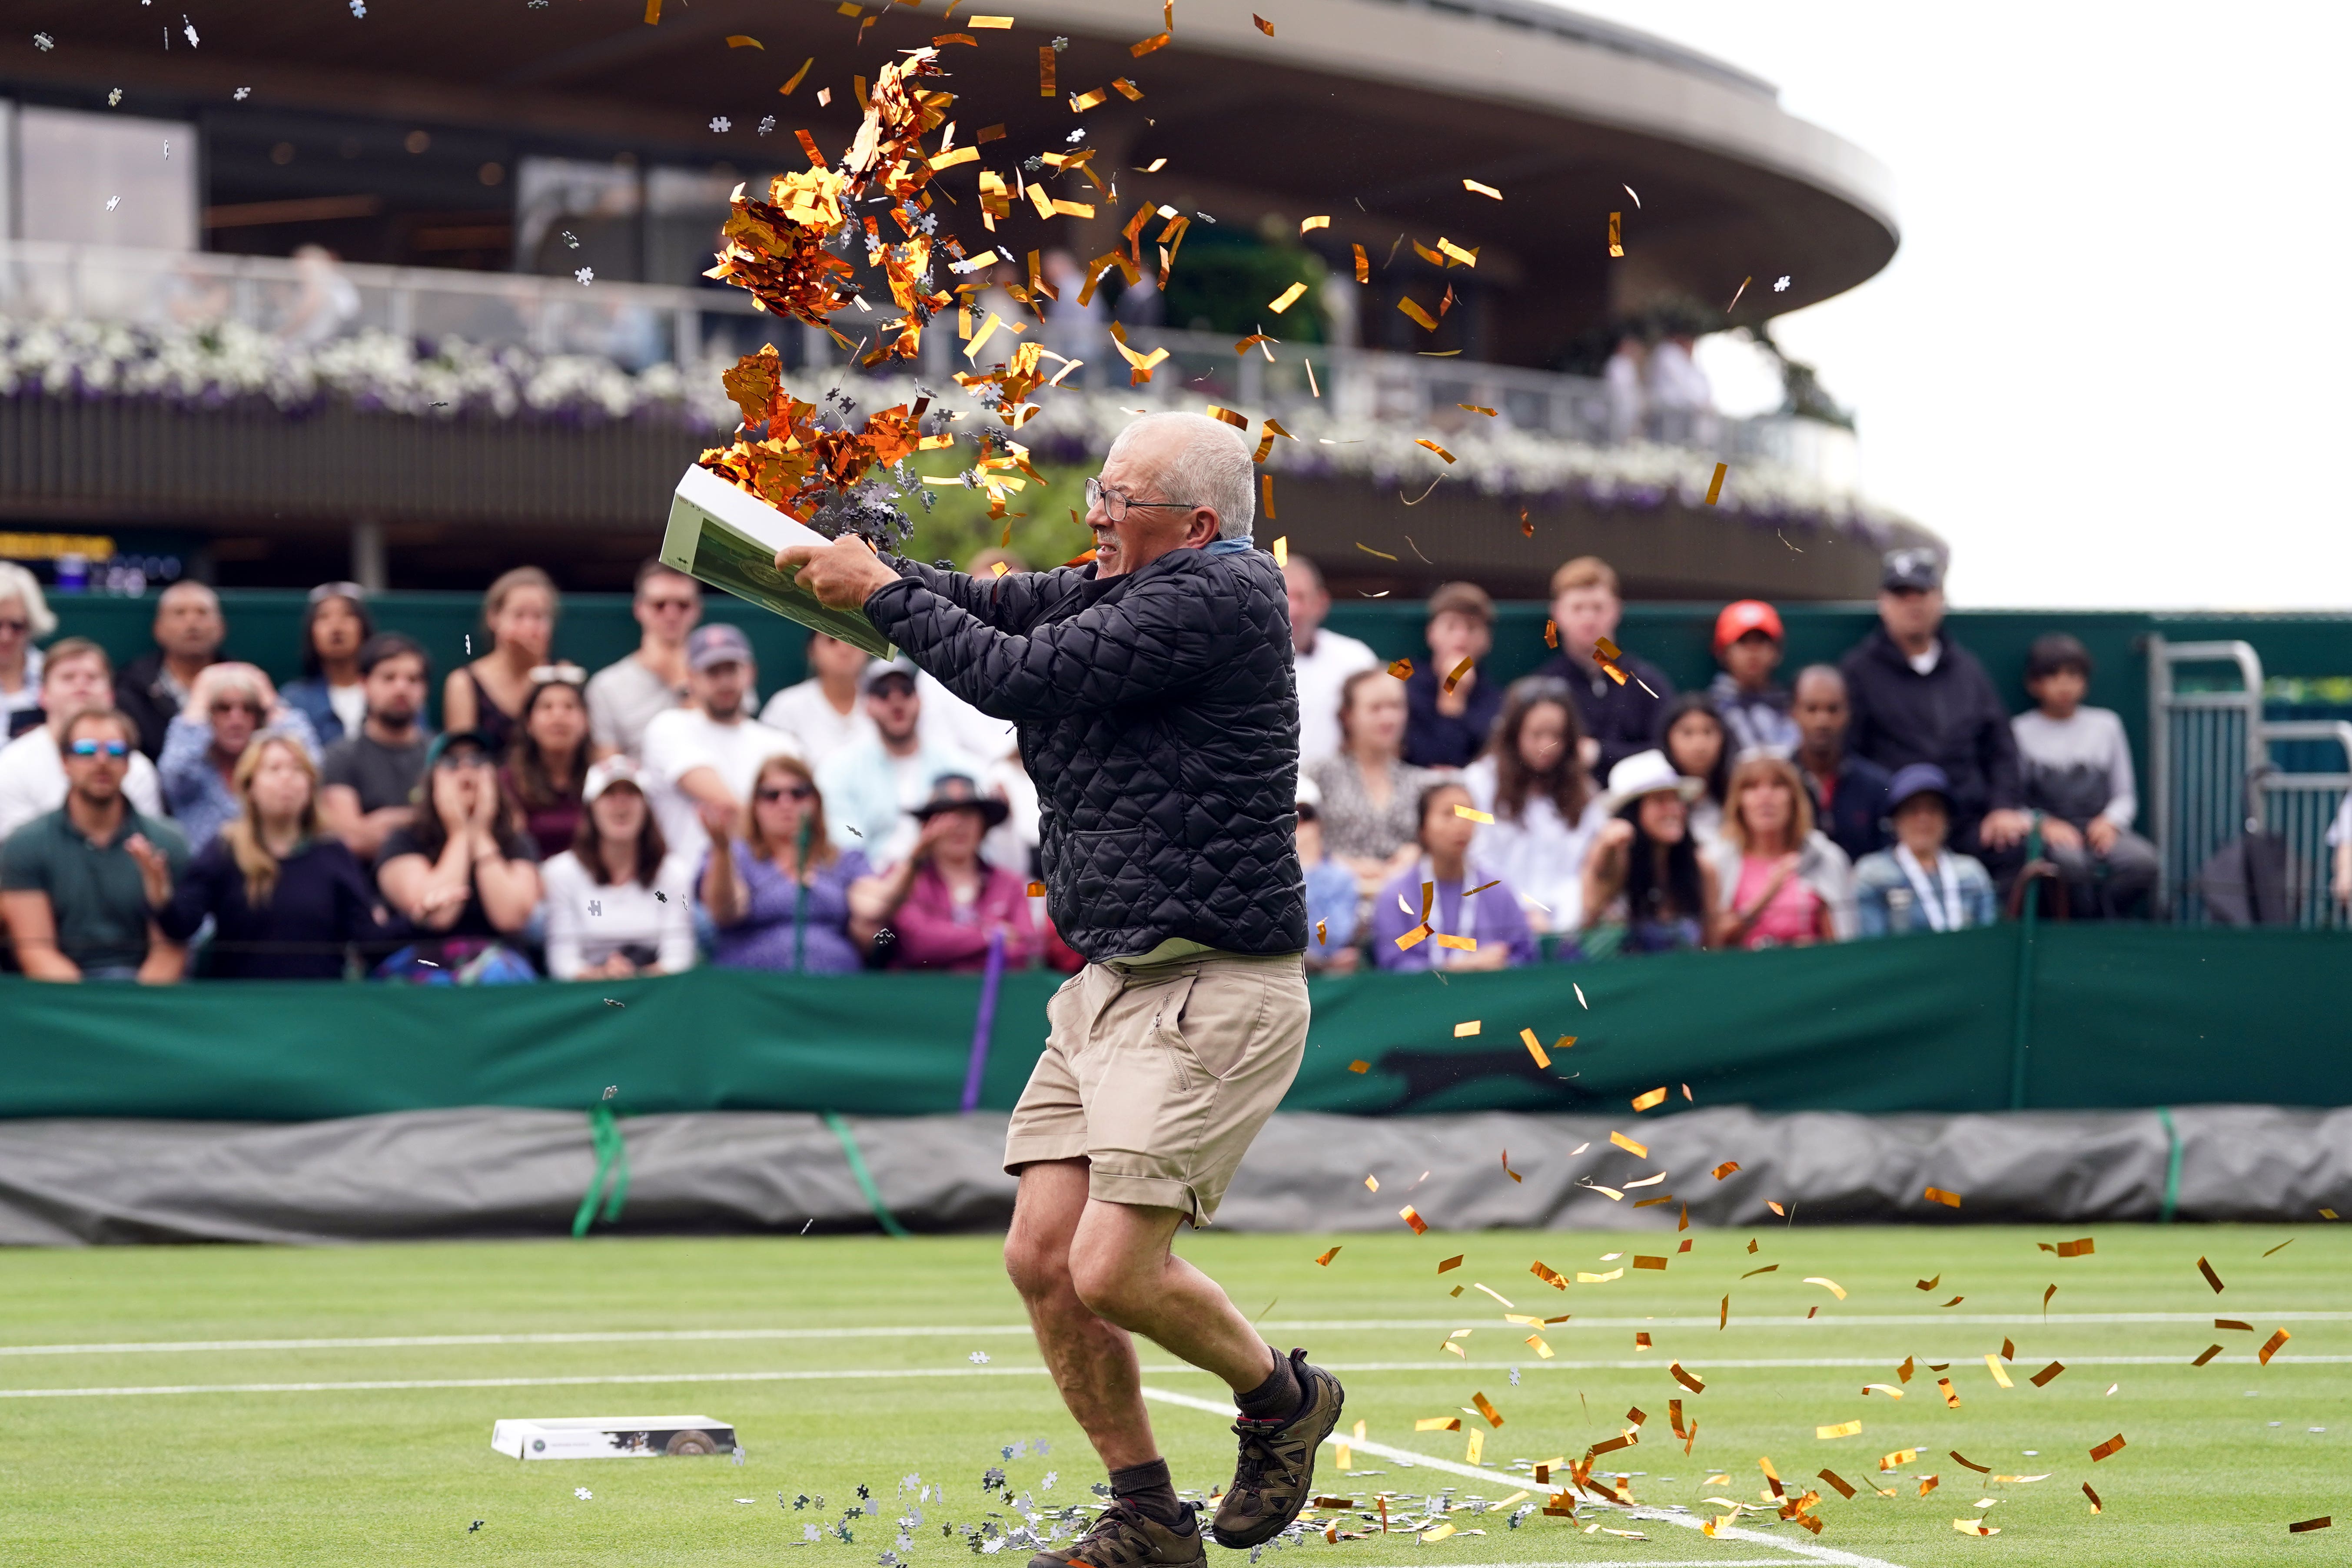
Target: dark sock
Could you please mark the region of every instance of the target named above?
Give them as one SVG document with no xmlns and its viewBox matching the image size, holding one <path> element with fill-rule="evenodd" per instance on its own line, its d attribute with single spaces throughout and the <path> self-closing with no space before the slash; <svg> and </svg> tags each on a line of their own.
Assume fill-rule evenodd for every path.
<svg viewBox="0 0 2352 1568">
<path fill-rule="evenodd" d="M 1274 1368 L 1265 1381 L 1252 1390 L 1236 1395 L 1236 1404 L 1243 1416 L 1254 1420 L 1286 1420 L 1297 1412 L 1303 1399 L 1303 1394 L 1291 1363 L 1278 1352 L 1273 1352 Z"/>
<path fill-rule="evenodd" d="M 1163 1525 L 1176 1526 L 1183 1520 L 1183 1510 L 1173 1488 L 1170 1468 L 1163 1458 L 1147 1463 L 1110 1471 L 1108 1479 L 1114 1497 L 1133 1506 L 1145 1516 Z"/>
</svg>

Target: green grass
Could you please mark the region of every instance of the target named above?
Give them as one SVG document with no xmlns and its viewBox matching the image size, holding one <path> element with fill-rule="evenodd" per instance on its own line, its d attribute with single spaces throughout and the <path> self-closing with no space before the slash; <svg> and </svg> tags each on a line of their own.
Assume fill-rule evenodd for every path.
<svg viewBox="0 0 2352 1568">
<path fill-rule="evenodd" d="M 8 1254 L 0 1268 L 0 1344 L 628 1331 L 860 1328 L 876 1337 L 0 1356 L 0 1389 L 805 1371 L 955 1373 L 706 1384 L 89 1396 L 0 1400 L 0 1562 L 14 1563 L 770 1563 L 793 1558 L 856 1568 L 891 1546 L 900 1478 L 946 1484 L 908 1557 L 919 1568 L 972 1558 L 938 1525 L 984 1518 L 981 1472 L 998 1464 L 1042 1505 L 1081 1498 L 1101 1474 L 1044 1377 L 989 1237 L 911 1240 L 782 1238 L 271 1249 L 152 1248 Z M 2352 1546 L 2352 1323 L 2298 1320 L 2281 1359 L 2261 1368 L 2251 1354 L 2287 1311 L 2342 1311 L 2352 1239 L 2317 1219 L 2300 1228 L 2095 1227 L 2096 1255 L 2063 1261 L 2035 1247 L 2064 1235 L 1999 1228 L 1805 1229 L 1702 1233 L 1671 1268 L 1557 1293 L 1530 1277 L 1529 1259 L 1597 1273 L 1660 1241 L 1593 1233 L 1192 1237 L 1181 1244 L 1282 1346 L 1303 1342 L 1342 1373 L 1370 1438 L 1459 1462 L 1465 1436 L 1412 1428 L 1485 1393 L 1506 1416 L 1486 1459 L 1549 1459 L 1612 1436 L 1630 1405 L 1652 1413 L 1641 1446 L 1615 1454 L 1644 1504 L 1757 1498 L 1760 1454 L 1793 1482 L 1828 1466 L 1860 1484 L 1889 1449 L 1919 1447 L 1889 1497 L 1825 1498 L 1821 1544 L 1899 1564 L 2340 1562 Z M 1289 1551 L 1364 1563 L 1708 1562 L 1799 1556 L 1656 1522 L 1633 1542 L 1537 1515 L 1515 1531 L 1496 1513 L 1456 1521 L 1489 1533 L 1423 1546 L 1407 1536 Z M 738 1425 L 750 1459 L 517 1463 L 487 1447 L 498 1416 L 700 1412 Z M 1153 1417 L 1181 1485 L 1203 1489 L 1230 1472 L 1232 1441 L 1213 1416 L 1160 1404 Z M 864 1482 L 888 1510 L 842 1542 L 799 1544 L 814 1511 L 779 1511 L 776 1493 L 824 1495 L 830 1524 Z M 1487 1485 L 1359 1456 L 1355 1495 L 1454 1485 L 1497 1499 L 1516 1484 L 1502 1468 Z M 1962 1405 L 1948 1410 L 1926 1372 L 1898 1405 L 1859 1392 L 1908 1356 L 1949 1363 Z M 1705 1380 L 1693 1456 L 1665 1433 L 1674 1359 Z M 1543 1316 L 1572 1311 L 1540 1362 L 1473 1280 Z M 1202 1396 L 1219 1390 L 1147 1346 L 1148 1384 Z M 1953 1447 L 2004 1474 L 2053 1473 L 2042 1483 L 1988 1485 L 1945 1457 Z M 1988 1496 L 1998 1538 L 1967 1539 L 1950 1528 Z M 1998 1389 L 1980 1357 L 2015 1340 L 2014 1389 Z M 2195 1313 L 2176 1322 L 2066 1321 L 2065 1314 Z M 2339 1529 L 2289 1539 L 2290 1520 L 2346 1515 Z M 1471 1327 L 1466 1364 L 1438 1352 L 1451 1328 Z M 1862 1436 L 1823 1442 L 1814 1427 L 1858 1417 Z M 2085 1451 L 2120 1431 L 2129 1447 L 2095 1466 Z M 2194 1268 L 2201 1252 L 2230 1287 L 2216 1298 Z M 2026 1376 L 2053 1358 L 2070 1370 L 2040 1390 Z M 1003 1460 L 1003 1445 L 1044 1440 L 1051 1453 Z M 1816 1544 L 1789 1525 L 1750 1521 L 1780 1542 Z M 2253 1333 L 2212 1331 L 2214 1312 L 2252 1321 Z M 2226 1358 L 2199 1370 L 2188 1361 L 2217 1339 Z M 2077 1487 L 2088 1479 L 2107 1504 L 2095 1519 Z M 1922 1501 L 1915 1478 L 1932 1470 L 1943 1482 Z M 1320 1484 L 1344 1487 L 1327 1449 Z M 1838 1280 L 1842 1302 L 1803 1275 Z"/>
</svg>

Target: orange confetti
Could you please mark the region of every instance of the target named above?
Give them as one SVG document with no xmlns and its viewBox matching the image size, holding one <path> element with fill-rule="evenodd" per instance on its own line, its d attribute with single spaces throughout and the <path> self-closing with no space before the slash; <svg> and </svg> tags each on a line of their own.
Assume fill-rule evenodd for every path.
<svg viewBox="0 0 2352 1568">
<path fill-rule="evenodd" d="M 764 51 L 764 46 L 755 38 L 746 35 L 730 35 L 726 37 L 725 42 L 729 48 L 750 47 Z"/>
<path fill-rule="evenodd" d="M 1328 1267 L 1341 1249 L 1341 1246 L 1335 1246 L 1315 1258 L 1316 1263 L 1319 1266 Z"/>
<path fill-rule="evenodd" d="M 1705 1392 L 1705 1384 L 1685 1369 L 1678 1362 L 1670 1363 L 1669 1373 L 1677 1382 L 1695 1394 Z"/>
<path fill-rule="evenodd" d="M 2098 1494 L 2086 1481 L 2081 1489 L 2089 1500 L 2092 1513 L 2096 1514 L 2103 1511 L 2103 1505 Z"/>
<path fill-rule="evenodd" d="M 1720 461 L 1717 464 L 1704 503 L 1713 507 L 1717 504 L 1725 477 L 1727 471 L 1727 464 Z"/>
<path fill-rule="evenodd" d="M 1400 1215 L 1417 1236 L 1426 1234 L 1429 1227 L 1427 1224 L 1418 1214 L 1413 1206 L 1407 1205 L 1400 1211 Z"/>
<path fill-rule="evenodd" d="M 1664 1102 L 1669 1094 L 1667 1089 L 1661 1087 L 1635 1097 L 1631 1102 L 1632 1108 L 1636 1112 L 1643 1111 Z"/>
<path fill-rule="evenodd" d="M 1443 690 L 1449 696 L 1464 678 L 1471 673 L 1475 666 L 1475 660 L 1465 656 L 1445 677 L 1443 683 Z M 1485 820 L 1492 821 L 1491 816 Z"/>
<path fill-rule="evenodd" d="M 1557 624 L 1553 618 L 1548 617 L 1545 624 L 1544 635 L 1546 646 L 1556 650 L 1559 647 Z M 1531 537 L 1532 530 L 1531 525 L 1526 531 Z"/>
<path fill-rule="evenodd" d="M 1498 189 L 1466 177 L 1463 181 L 1464 188 L 1469 192 L 1482 195 L 1500 202 L 1504 198 Z"/>
<path fill-rule="evenodd" d="M 1441 1275 L 1460 1266 L 1464 1261 L 1465 1255 L 1455 1255 L 1454 1257 L 1443 1260 L 1437 1266 L 1436 1272 Z"/>
<path fill-rule="evenodd" d="M 2029 1381 L 2036 1387 L 2043 1387 L 2066 1370 L 2063 1363 L 2053 1361 L 2039 1372 L 2032 1375 Z"/>
<path fill-rule="evenodd" d="M 1412 674 L 1414 666 L 1410 658 L 1400 658 L 1391 662 L 1387 668 L 1387 673 L 1400 680 L 1409 680 Z"/>
<path fill-rule="evenodd" d="M 1370 1062 L 1358 1058 L 1350 1063 L 1348 1069 L 1350 1073 L 1362 1074 L 1369 1072 L 1370 1066 Z"/>
<path fill-rule="evenodd" d="M 1957 1209 L 1962 1205 L 1960 1195 L 1932 1186 L 1926 1187 L 1924 1195 L 1927 1200 Z"/>
<path fill-rule="evenodd" d="M 1519 1035 L 1538 1068 L 1548 1069 L 1551 1062 L 1531 1028 L 1523 1028 Z"/>
<path fill-rule="evenodd" d="M 1046 885 L 1040 881 L 1032 881 L 1027 884 L 1026 892 L 1027 896 L 1033 898 L 1047 896 Z"/>
<path fill-rule="evenodd" d="M 2059 1243 L 2054 1246 L 2045 1243 L 2037 1244 L 2042 1250 L 2053 1253 L 2061 1258 L 2072 1258 L 2094 1254 L 2095 1243 L 2092 1237 L 2084 1237 L 2077 1240 Z"/>
<path fill-rule="evenodd" d="M 1850 1500 L 1855 1496 L 1857 1489 L 1832 1471 L 1825 1468 L 1819 1473 L 1819 1479 L 1822 1479 L 1838 1490 L 1845 1498 Z"/>
<path fill-rule="evenodd" d="M 1716 1180 L 1720 1181 L 1724 1179 L 1729 1174 L 1742 1169 L 1738 1162 L 1732 1161 L 1722 1163 L 1714 1169 L 1713 1175 Z"/>
<path fill-rule="evenodd" d="M 1664 1270 L 1669 1260 L 1664 1257 L 1643 1255 L 1636 1255 L 1633 1260 L 1634 1268 L 1642 1269 Z"/>
<path fill-rule="evenodd" d="M 2101 1461 L 2124 1448 L 2126 1445 L 2125 1437 L 2120 1433 L 2089 1450 L 2090 1458 L 2095 1462 Z"/>
<path fill-rule="evenodd" d="M 2223 1348 L 2221 1344 L 2217 1343 L 2210 1346 L 2189 1363 L 2194 1367 L 2200 1367 L 2207 1364 L 2216 1356 L 2221 1353 Z"/>
<path fill-rule="evenodd" d="M 2289 1533 L 2303 1533 L 2330 1528 L 2332 1524 L 2332 1516 L 2320 1516 L 2315 1518 L 2289 1524 L 2288 1528 Z"/>
<path fill-rule="evenodd" d="M 814 57 L 810 57 L 780 90 L 781 95 L 790 95 L 807 75 L 814 64 Z"/>
<path fill-rule="evenodd" d="M 2197 1266 L 2214 1292 L 2218 1294 L 2223 1291 L 2224 1286 L 2222 1281 L 2205 1258 L 2201 1257 L 2198 1259 Z"/>
<path fill-rule="evenodd" d="M 2268 1364 L 2272 1358 L 2292 1337 L 2283 1327 L 2273 1333 L 2258 1352 L 2258 1361 L 2263 1364 Z"/>
<path fill-rule="evenodd" d="M 1504 1419 L 1482 1393 L 1473 1393 L 1473 1404 L 1492 1426 L 1498 1428 L 1505 1424 Z"/>
<path fill-rule="evenodd" d="M 1634 1154 L 1638 1158 L 1647 1158 L 1649 1152 L 1648 1146 L 1633 1140 L 1619 1132 L 1612 1130 L 1610 1135 L 1610 1142 L 1614 1145 Z"/>
<path fill-rule="evenodd" d="M 1276 36 L 1274 25 L 1262 16 L 1253 14 L 1253 22 L 1260 31 L 1269 37 Z"/>
</svg>

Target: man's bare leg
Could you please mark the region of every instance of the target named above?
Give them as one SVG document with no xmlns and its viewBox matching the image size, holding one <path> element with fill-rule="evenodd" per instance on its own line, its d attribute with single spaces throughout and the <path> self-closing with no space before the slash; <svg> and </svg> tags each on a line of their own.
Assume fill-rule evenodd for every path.
<svg viewBox="0 0 2352 1568">
<path fill-rule="evenodd" d="M 1117 1470 L 1154 1460 L 1159 1454 L 1139 1390 L 1139 1372 L 1131 1336 L 1086 1306 L 1076 1287 L 1071 1269 L 1071 1246 L 1088 1205 L 1088 1163 L 1084 1158 L 1029 1164 L 1022 1169 L 1014 1214 L 1006 1244 L 1006 1268 L 1028 1311 L 1040 1351 L 1066 1405 L 1108 1469 Z"/>
</svg>

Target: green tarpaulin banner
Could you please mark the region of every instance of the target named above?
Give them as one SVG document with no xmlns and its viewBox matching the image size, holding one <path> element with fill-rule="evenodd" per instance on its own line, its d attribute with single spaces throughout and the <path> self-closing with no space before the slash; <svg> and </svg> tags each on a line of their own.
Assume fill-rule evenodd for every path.
<svg viewBox="0 0 2352 1568">
<path fill-rule="evenodd" d="M 2352 949 L 2339 933 L 2058 924 L 2040 927 L 2028 967 L 2019 925 L 1801 950 L 1657 956 L 1458 976 L 1376 973 L 1314 983 L 1310 1047 L 1286 1110 L 1378 1114 L 1511 1110 L 1625 1111 L 1632 1097 L 1665 1087 L 1665 1110 L 1692 1103 L 1874 1112 L 2098 1108 L 2224 1101 L 2326 1106 L 2352 1102 L 2352 1053 L 2339 1048 L 2352 1013 Z M 0 982 L 0 1115 L 301 1121 L 452 1106 L 586 1108 L 613 1086 L 629 1112 L 717 1110 L 828 1110 L 873 1116 L 954 1110 L 962 1089 L 980 985 L 975 977 L 881 973 L 825 979 L 704 969 L 661 980 L 457 989 L 384 984 L 199 983 L 170 989 Z M 981 1103 L 1012 1106 L 1043 1041 L 1045 1005 L 1059 976 L 1029 972 L 1006 976 Z M 1519 1037 L 1528 1029 L 1552 1058 L 1541 1069 Z"/>
</svg>

